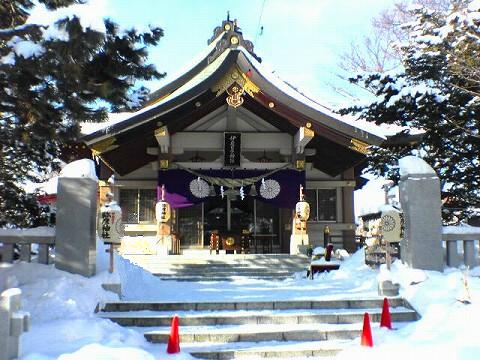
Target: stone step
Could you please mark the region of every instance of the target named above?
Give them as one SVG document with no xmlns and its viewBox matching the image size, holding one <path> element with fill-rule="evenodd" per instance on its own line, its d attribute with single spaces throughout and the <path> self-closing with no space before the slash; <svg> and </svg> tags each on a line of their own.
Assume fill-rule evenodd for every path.
<svg viewBox="0 0 480 360">
<path fill-rule="evenodd" d="M 283 280 L 293 276 L 296 273 L 306 271 L 309 262 L 309 258 L 302 255 L 276 254 L 238 254 L 218 255 L 201 252 L 196 254 L 173 256 L 141 255 L 124 255 L 124 257 L 148 271 L 164 280 L 191 281 L 191 282 L 206 281 L 231 281 L 243 277 L 265 280 Z"/>
<path fill-rule="evenodd" d="M 209 282 L 228 281 L 232 281 L 237 280 L 243 278 L 255 280 L 264 280 L 281 281 L 293 276 L 293 274 L 287 275 L 247 275 L 235 274 L 223 276 L 217 276 L 201 275 L 197 276 L 183 275 L 178 275 L 164 276 L 164 274 L 159 273 L 151 272 L 156 276 L 163 280 L 168 281 L 173 281 L 196 282 Z"/>
<path fill-rule="evenodd" d="M 343 340 L 354 339 L 360 336 L 363 324 L 361 323 L 356 323 L 352 324 L 286 324 L 282 325 L 276 324 L 226 326 L 191 326 L 193 327 L 182 326 L 180 336 L 182 342 L 193 343 L 209 342 L 222 343 L 252 342 L 273 341 L 312 341 Z M 144 332 L 144 336 L 149 342 L 156 343 L 167 343 L 170 333 L 170 328 L 166 327 L 155 330 Z"/>
<path fill-rule="evenodd" d="M 245 359 L 274 358 L 283 359 L 290 358 L 329 357 L 335 356 L 345 348 L 352 345 L 352 340 L 332 340 L 331 341 L 291 342 L 288 341 L 280 343 L 265 342 L 249 343 L 229 344 L 227 349 L 224 344 L 209 344 L 208 347 L 202 346 L 197 346 L 194 344 L 182 344 L 182 350 L 190 353 L 193 357 L 201 359 Z"/>
<path fill-rule="evenodd" d="M 260 271 L 283 272 L 295 270 L 306 270 L 307 266 L 248 266 L 244 265 L 240 266 L 235 265 L 217 266 L 213 266 L 207 265 L 200 267 L 194 267 L 182 265 L 183 266 L 174 266 L 168 265 L 168 266 L 156 264 L 142 264 L 143 266 L 148 267 L 153 269 L 157 269 L 165 271 L 177 272 L 182 271 L 191 271 L 196 273 L 201 272 L 230 271 L 228 272 L 239 271 L 237 272 L 244 271 L 248 272 L 251 271 Z"/>
<path fill-rule="evenodd" d="M 280 268 L 285 269 L 300 268 L 302 269 L 307 267 L 309 263 L 301 264 L 292 264 L 272 263 L 267 264 L 249 263 L 227 264 L 222 263 L 220 264 L 215 263 L 209 264 L 172 264 L 149 262 L 139 262 L 139 264 L 144 264 L 150 266 L 158 266 L 159 268 L 172 269 L 208 269 L 212 268 L 217 269 L 265 269 Z"/>
<path fill-rule="evenodd" d="M 193 310 L 197 311 L 214 310 L 271 310 L 302 309 L 361 309 L 382 308 L 383 302 L 383 298 L 378 298 L 366 299 L 360 298 L 357 299 L 308 300 L 278 301 L 238 302 L 193 302 L 189 303 L 177 302 L 161 302 L 127 301 L 108 302 L 103 304 L 99 304 L 97 311 L 108 312 L 119 312 L 147 310 L 154 311 L 189 311 Z M 402 298 L 399 297 L 389 298 L 389 303 L 391 308 L 404 307 L 412 309 L 410 305 Z"/>
<path fill-rule="evenodd" d="M 262 265 L 263 264 L 206 264 L 199 266 L 198 265 L 194 266 L 187 264 L 165 264 L 141 262 L 134 262 L 140 266 L 148 268 L 154 268 L 165 271 L 176 271 L 180 270 L 201 271 L 220 271 L 224 270 L 226 271 L 233 270 L 237 271 L 246 270 L 258 270 L 265 271 L 286 270 L 290 271 L 295 270 L 303 270 L 308 268 L 309 264 L 290 265 L 280 264 L 279 263 Z"/>
<path fill-rule="evenodd" d="M 369 312 L 372 322 L 379 322 L 381 315 L 381 309 L 377 308 L 369 309 L 297 310 L 245 311 L 199 311 L 193 312 L 189 311 L 181 312 L 161 312 L 141 311 L 119 312 L 99 313 L 100 317 L 109 319 L 123 326 L 149 327 L 162 326 L 170 326 L 173 315 L 179 315 L 180 326 L 206 326 L 219 325 L 272 324 L 338 324 L 359 323 L 363 321 L 364 312 Z M 391 308 L 391 317 L 393 322 L 405 322 L 417 320 L 417 313 L 413 310 L 403 307 Z"/>
<path fill-rule="evenodd" d="M 280 263 L 295 264 L 308 263 L 310 258 L 302 256 L 283 254 L 259 255 L 242 254 L 222 255 L 211 254 L 213 255 L 199 255 L 198 257 L 177 255 L 166 256 L 148 255 L 124 255 L 122 256 L 132 261 L 150 262 L 170 264 L 195 264 L 193 265 L 218 263 L 219 264 L 230 264 L 254 262 L 259 264 Z"/>
<path fill-rule="evenodd" d="M 233 269 L 217 271 L 191 271 L 188 269 L 186 269 L 179 271 L 172 270 L 168 272 L 163 272 L 160 270 L 155 269 L 151 269 L 151 273 L 161 275 L 165 277 L 188 276 L 202 277 L 219 276 L 236 276 L 234 275 L 243 276 L 249 276 L 256 277 L 254 276 L 267 277 L 274 277 L 281 276 L 288 277 L 293 275 L 295 271 L 278 270 L 272 271 L 267 270 L 261 271 L 254 269 L 247 269 L 236 271 Z M 302 272 L 306 275 L 306 269 Z"/>
<path fill-rule="evenodd" d="M 370 314 L 373 328 L 378 328 L 384 298 L 374 298 L 244 302 L 246 301 L 228 302 L 224 301 L 183 303 L 179 302 L 153 302 L 131 301 L 109 302 L 98 306 L 97 311 L 99 316 L 144 333 L 145 338 L 151 343 L 167 343 L 171 331 L 170 327 L 172 316 L 179 315 L 182 351 L 188 352 L 194 357 L 202 359 L 222 359 L 287 358 L 333 356 L 348 346 L 358 346 L 365 311 Z M 391 316 L 394 323 L 407 323 L 418 319 L 418 315 L 406 301 L 399 297 L 389 298 Z"/>
</svg>

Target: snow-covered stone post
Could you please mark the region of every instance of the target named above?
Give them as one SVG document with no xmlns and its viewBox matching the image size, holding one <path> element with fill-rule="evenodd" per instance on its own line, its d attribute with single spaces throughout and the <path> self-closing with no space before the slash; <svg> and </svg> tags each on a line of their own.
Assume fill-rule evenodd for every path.
<svg viewBox="0 0 480 360">
<path fill-rule="evenodd" d="M 20 338 L 21 334 L 29 329 L 29 314 L 25 312 L 20 312 L 21 300 L 21 290 L 17 288 L 12 288 L 2 292 L 0 295 L 0 360 L 6 360 L 15 359 L 20 357 Z"/>
<path fill-rule="evenodd" d="M 56 241 L 55 266 L 59 269 L 89 277 L 94 275 L 96 271 L 96 240 L 97 186 L 98 180 L 95 173 L 95 167 L 92 160 L 82 159 L 68 164 L 61 172 L 58 183 L 57 202 Z"/>
<path fill-rule="evenodd" d="M 429 270 L 443 271 L 444 266 L 443 261 L 441 207 L 440 182 L 436 172 L 423 160 L 414 156 L 407 156 L 399 160 L 401 180 L 399 184 L 400 198 L 401 205 L 404 212 L 405 225 L 404 238 L 401 242 L 401 260 L 413 268 Z"/>
</svg>

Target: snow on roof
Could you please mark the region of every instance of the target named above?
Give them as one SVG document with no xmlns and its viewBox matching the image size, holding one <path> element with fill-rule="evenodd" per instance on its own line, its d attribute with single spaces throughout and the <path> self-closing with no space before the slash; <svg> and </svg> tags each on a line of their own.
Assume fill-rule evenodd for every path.
<svg viewBox="0 0 480 360">
<path fill-rule="evenodd" d="M 334 111 L 311 98 L 290 85 L 276 75 L 273 71 L 263 64 L 259 62 L 243 47 L 239 46 L 237 49 L 243 52 L 247 58 L 258 71 L 271 83 L 288 96 L 322 113 L 346 124 L 380 137 L 386 139 L 384 131 L 374 124 L 363 121 L 358 121 L 356 117 L 352 116 L 343 116 L 334 112 Z"/>
<path fill-rule="evenodd" d="M 225 59 L 230 52 L 230 49 L 227 49 L 210 64 L 206 67 L 189 81 L 174 91 L 168 96 L 160 101 L 151 106 L 154 107 L 158 106 L 172 99 L 177 97 L 198 85 L 199 84 L 210 76 L 218 69 Z"/>
<path fill-rule="evenodd" d="M 178 97 L 202 82 L 215 72 L 221 65 L 230 52 L 232 50 L 228 49 L 218 57 L 211 63 L 200 72 L 187 82 L 174 91 L 170 94 L 161 100 L 132 113 L 123 113 L 130 115 L 118 121 L 119 123 L 130 118 L 141 114 L 160 106 L 169 101 Z M 137 122 L 126 128 L 121 131 L 125 131 L 131 128 L 139 125 L 149 121 L 152 118 L 148 118 L 141 121 Z M 106 129 L 113 124 L 111 122 L 108 126 L 102 127 L 98 130 Z M 158 117 L 158 114 L 153 115 Z M 83 124 L 82 126 L 82 133 L 83 131 Z"/>
<path fill-rule="evenodd" d="M 436 174 L 433 168 L 421 158 L 414 156 L 405 156 L 399 160 L 399 168 L 401 177 L 407 176 L 411 174 L 436 175 Z"/>
<path fill-rule="evenodd" d="M 345 124 L 354 128 L 353 131 L 367 132 L 358 136 L 364 135 L 367 139 L 369 133 L 385 139 L 387 135 L 393 135 L 404 129 L 400 127 L 392 125 L 382 127 L 350 115 L 341 115 L 336 113 L 331 109 L 323 105 L 304 94 L 281 79 L 267 66 L 261 63 L 256 59 L 242 45 L 235 48 L 242 52 L 263 77 L 288 96 L 313 109 Z M 222 54 L 195 76 L 163 99 L 132 113 L 122 113 L 122 116 L 114 117 L 105 123 L 95 124 L 82 124 L 82 133 L 87 135 L 103 129 L 137 115 L 141 114 L 157 107 L 179 96 L 194 87 L 207 78 L 216 71 L 232 49 L 227 48 Z M 207 48 L 192 59 L 190 63 L 185 66 L 173 76 L 171 81 L 164 86 L 166 86 L 176 80 L 181 76 L 192 69 L 202 60 L 211 53 L 225 32 L 222 32 Z M 151 119 L 146 119 L 143 121 L 132 125 L 132 127 L 145 122 Z M 127 127 L 124 131 L 130 129 L 131 127 Z"/>
<path fill-rule="evenodd" d="M 119 113 L 108 113 L 108 120 L 104 122 L 97 123 L 89 122 L 85 122 L 81 123 L 81 133 L 84 135 L 88 135 L 100 130 L 105 129 L 123 121 L 129 118 L 135 114 L 131 112 L 123 112 Z"/>
<path fill-rule="evenodd" d="M 172 75 L 170 76 L 167 75 L 166 79 L 168 82 L 163 86 L 167 86 L 175 81 L 183 75 L 191 70 L 210 54 L 216 47 L 218 42 L 222 38 L 226 31 L 222 31 L 217 38 L 214 39 L 207 47 L 192 58 L 190 62 L 186 64 Z"/>
</svg>

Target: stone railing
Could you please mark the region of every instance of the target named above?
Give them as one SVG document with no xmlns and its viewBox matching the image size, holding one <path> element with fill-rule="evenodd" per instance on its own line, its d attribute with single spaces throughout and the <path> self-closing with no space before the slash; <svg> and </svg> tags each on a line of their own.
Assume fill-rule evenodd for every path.
<svg viewBox="0 0 480 360">
<path fill-rule="evenodd" d="M 43 228 L 21 229 L 0 229 L 0 261 L 9 263 L 13 262 L 14 256 L 14 248 L 17 244 L 20 248 L 20 260 L 22 261 L 31 262 L 31 252 L 32 244 L 38 244 L 38 262 L 44 264 L 48 264 L 50 256 L 50 247 L 55 246 L 55 229 L 53 228 L 41 227 Z"/>
<path fill-rule="evenodd" d="M 442 240 L 446 243 L 446 265 L 452 267 L 458 267 L 462 265 L 472 268 L 479 265 L 479 251 L 478 246 L 480 242 L 480 228 L 476 227 L 455 227 L 449 226 L 443 228 Z M 463 260 L 461 257 L 463 253 Z"/>
</svg>

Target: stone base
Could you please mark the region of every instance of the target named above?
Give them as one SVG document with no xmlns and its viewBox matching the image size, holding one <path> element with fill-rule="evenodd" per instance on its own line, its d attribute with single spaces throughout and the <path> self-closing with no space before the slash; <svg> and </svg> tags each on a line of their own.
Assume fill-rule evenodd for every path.
<svg viewBox="0 0 480 360">
<path fill-rule="evenodd" d="M 388 280 L 383 280 L 385 281 L 380 281 L 378 285 L 378 294 L 381 296 L 398 296 L 399 294 L 399 289 L 400 285 L 392 283 L 392 281 Z"/>
<path fill-rule="evenodd" d="M 290 254 L 292 255 L 296 255 L 301 254 L 305 255 L 308 247 L 309 241 L 308 233 L 303 235 L 291 235 L 290 240 Z"/>
</svg>

